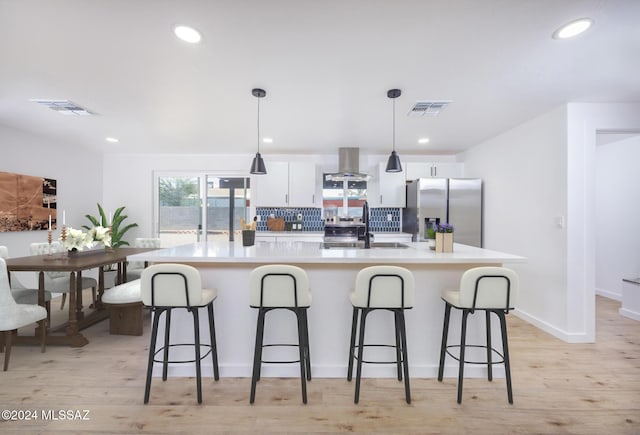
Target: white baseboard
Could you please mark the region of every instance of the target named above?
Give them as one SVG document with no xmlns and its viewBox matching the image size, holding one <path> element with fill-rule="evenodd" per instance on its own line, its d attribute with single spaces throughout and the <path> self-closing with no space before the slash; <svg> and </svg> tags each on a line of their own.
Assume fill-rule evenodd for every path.
<svg viewBox="0 0 640 435">
<path fill-rule="evenodd" d="M 598 295 L 614 300 L 619 301 L 623 300 L 622 299 L 622 295 L 623 294 L 610 291 L 603 289 L 596 288 L 595 290 L 595 294 Z"/>
<path fill-rule="evenodd" d="M 628 309 L 622 308 L 619 309 L 619 314 L 625 317 L 638 321 L 640 321 L 640 313 Z"/>
<path fill-rule="evenodd" d="M 588 337 L 586 333 L 569 333 L 531 315 L 516 308 L 513 313 L 518 317 L 555 337 L 560 339 L 568 343 L 591 343 L 595 341 L 592 338 Z"/>
</svg>

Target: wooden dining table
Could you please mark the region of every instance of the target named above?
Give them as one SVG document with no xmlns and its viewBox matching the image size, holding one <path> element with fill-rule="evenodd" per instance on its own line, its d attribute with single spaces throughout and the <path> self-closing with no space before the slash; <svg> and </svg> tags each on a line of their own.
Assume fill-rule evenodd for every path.
<svg viewBox="0 0 640 435">
<path fill-rule="evenodd" d="M 152 251 L 156 248 L 116 248 L 85 251 L 80 251 L 74 254 L 60 253 L 13 258 L 6 260 L 8 272 L 25 272 L 32 271 L 38 273 L 38 304 L 45 307 L 45 284 L 44 273 L 49 272 L 68 272 L 70 276 L 69 299 L 69 317 L 67 322 L 57 327 L 47 326 L 46 343 L 53 345 L 68 345 L 72 347 L 81 347 L 89 343 L 88 339 L 79 331 L 107 318 L 108 312 L 102 303 L 101 299 L 104 292 L 104 272 L 106 267 L 117 264 L 116 285 L 126 281 L 127 256 Z M 92 311 L 84 314 L 82 300 L 82 272 L 95 268 L 99 268 L 97 296 L 95 305 Z M 40 336 L 40 325 L 35 330 L 34 335 L 20 335 L 15 338 L 14 344 L 39 344 Z"/>
</svg>

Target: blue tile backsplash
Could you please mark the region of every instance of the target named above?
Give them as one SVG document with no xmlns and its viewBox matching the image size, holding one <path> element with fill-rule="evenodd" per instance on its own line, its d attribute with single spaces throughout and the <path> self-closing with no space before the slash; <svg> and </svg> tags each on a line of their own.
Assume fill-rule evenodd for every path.
<svg viewBox="0 0 640 435">
<path fill-rule="evenodd" d="M 297 221 L 297 215 L 302 213 L 303 220 L 302 231 L 324 231 L 324 224 L 321 217 L 321 208 L 308 208 L 302 207 L 298 208 L 266 207 L 256 207 L 256 213 L 260 216 L 260 220 L 256 226 L 257 231 L 267 231 L 267 220 L 269 216 L 273 214 L 276 217 L 282 217 L 285 222 L 292 222 Z"/>
<path fill-rule="evenodd" d="M 373 232 L 401 232 L 401 208 L 382 207 L 380 208 L 370 208 L 370 215 L 371 219 L 370 224 L 370 230 Z M 390 214 L 391 220 L 387 220 Z"/>
<path fill-rule="evenodd" d="M 256 207 L 256 213 L 261 217 L 256 227 L 258 231 L 267 231 L 267 219 L 272 214 L 276 217 L 282 217 L 285 222 L 292 222 L 297 221 L 297 215 L 302 214 L 303 220 L 302 231 L 316 232 L 320 232 L 324 231 L 324 223 L 322 219 L 322 209 L 318 208 L 302 207 L 294 207 L 290 208 L 280 207 Z M 371 218 L 370 225 L 371 232 L 401 232 L 401 208 L 382 207 L 380 208 L 370 208 L 370 214 Z M 392 220 L 387 220 L 390 215 Z"/>
</svg>

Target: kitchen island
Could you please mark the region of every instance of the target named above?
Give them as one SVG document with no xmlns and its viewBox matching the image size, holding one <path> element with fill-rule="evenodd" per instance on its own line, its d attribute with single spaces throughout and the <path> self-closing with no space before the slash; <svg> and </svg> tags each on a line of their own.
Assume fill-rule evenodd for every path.
<svg viewBox="0 0 640 435">
<path fill-rule="evenodd" d="M 415 278 L 415 307 L 406 313 L 408 357 L 411 377 L 435 377 L 437 372 L 444 306 L 440 298 L 443 288 L 457 288 L 462 273 L 471 267 L 504 265 L 526 261 L 525 257 L 454 243 L 454 253 L 435 253 L 423 243 L 407 243 L 407 248 L 341 249 L 321 249 L 321 243 L 305 242 L 260 242 L 245 248 L 240 242 L 201 242 L 134 255 L 128 260 L 155 263 L 171 262 L 191 264 L 200 270 L 204 287 L 218 288 L 218 297 L 214 305 L 221 377 L 251 377 L 257 311 L 248 305 L 248 274 L 254 267 L 266 264 L 293 264 L 307 270 L 313 298 L 308 314 L 312 371 L 314 377 L 346 377 L 352 308 L 348 299 L 357 271 L 367 266 L 385 264 L 398 265 L 411 269 Z M 269 312 L 266 320 L 265 343 L 296 343 L 295 317 L 289 312 Z M 366 342 L 394 343 L 393 315 L 382 310 L 372 313 L 368 322 Z M 172 342 L 192 342 L 191 317 L 186 311 L 178 310 L 172 317 Z M 484 316 L 471 316 L 468 328 L 468 343 L 483 343 Z M 264 365 L 262 376 L 299 376 L 299 369 L 296 364 L 284 365 Z M 362 371 L 365 377 L 395 377 L 395 366 L 365 364 Z M 295 360 L 296 348 L 265 348 L 263 358 L 267 360 Z M 187 364 L 169 366 L 169 376 L 193 376 L 195 369 Z M 387 349 L 370 348 L 365 350 L 366 359 L 394 359 Z M 459 336 L 457 314 L 453 312 L 450 337 Z M 486 370 L 474 366 L 465 372 L 468 376 L 483 376 Z M 203 376 L 212 376 L 211 363 L 208 358 L 203 363 Z M 445 370 L 445 376 L 456 376 L 457 370 L 452 365 Z M 494 375 L 500 375 L 500 365 L 494 368 Z M 500 342 L 497 335 L 493 342 Z M 202 323 L 207 316 L 201 315 Z"/>
</svg>

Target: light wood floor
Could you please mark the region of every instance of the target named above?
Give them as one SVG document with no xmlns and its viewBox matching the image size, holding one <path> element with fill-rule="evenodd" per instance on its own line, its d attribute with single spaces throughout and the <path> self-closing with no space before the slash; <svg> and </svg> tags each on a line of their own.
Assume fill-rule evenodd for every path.
<svg viewBox="0 0 640 435">
<path fill-rule="evenodd" d="M 456 380 L 447 378 L 442 384 L 433 379 L 412 379 L 412 405 L 405 404 L 402 384 L 392 379 L 364 379 L 359 406 L 353 404 L 353 385 L 342 379 L 314 379 L 309 385 L 309 404 L 301 404 L 298 379 L 261 379 L 255 405 L 248 405 L 250 379 L 223 378 L 215 383 L 210 377 L 203 380 L 203 405 L 196 405 L 194 379 L 170 379 L 164 383 L 155 378 L 152 386 L 150 404 L 144 406 L 143 399 L 149 326 L 145 323 L 145 335 L 141 337 L 109 336 L 107 320 L 84 331 L 91 343 L 80 349 L 50 346 L 44 355 L 35 347 L 14 347 L 9 372 L 0 372 L 0 404 L 3 409 L 35 410 L 39 415 L 45 410 L 88 410 L 88 420 L 0 421 L 1 433 L 209 433 L 214 432 L 243 433 L 329 433 L 350 432 L 373 433 L 523 433 L 640 434 L 640 323 L 620 316 L 617 302 L 597 297 L 597 343 L 569 345 L 542 332 L 513 316 L 508 316 L 515 404 L 508 405 L 504 380 L 467 379 L 465 383 L 463 404 L 456 404 Z M 59 300 L 52 303 L 59 315 Z"/>
</svg>

